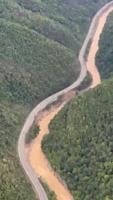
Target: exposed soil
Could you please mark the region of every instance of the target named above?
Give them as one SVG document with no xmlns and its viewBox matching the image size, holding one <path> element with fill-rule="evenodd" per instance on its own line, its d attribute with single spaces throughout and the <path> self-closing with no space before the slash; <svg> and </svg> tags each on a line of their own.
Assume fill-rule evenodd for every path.
<svg viewBox="0 0 113 200">
<path fill-rule="evenodd" d="M 62 106 L 55 108 L 54 107 L 49 111 L 43 115 L 42 119 L 38 122 L 39 127 L 40 125 L 40 130 L 39 134 L 35 140 L 30 151 L 29 156 L 29 160 L 32 165 L 33 168 L 42 179 L 42 180 L 46 181 L 46 182 L 51 189 L 53 191 L 56 193 L 57 197 L 58 200 L 70 200 L 73 198 L 68 190 L 62 183 L 58 178 L 55 173 L 52 169 L 50 165 L 43 152 L 42 153 L 41 144 L 43 138 L 48 132 L 48 126 L 50 122 L 59 111 L 61 110 Z"/>
<path fill-rule="evenodd" d="M 97 26 L 96 32 L 95 33 L 90 47 L 89 52 L 87 59 L 87 68 L 90 73 L 92 76 L 92 81 L 91 88 L 93 88 L 97 86 L 97 85 L 101 83 L 101 80 L 100 75 L 98 71 L 98 69 L 95 63 L 95 57 L 97 52 L 99 48 L 99 42 L 100 36 L 102 32 L 107 19 L 107 17 L 112 10 L 113 12 L 113 7 L 111 7 L 101 16 Z"/>
<path fill-rule="evenodd" d="M 48 111 L 43 114 L 38 124 L 40 127 L 40 132 L 37 137 L 34 141 L 30 147 L 29 154 L 29 161 L 33 168 L 42 179 L 43 181 L 47 183 L 51 190 L 52 190 L 56 193 L 57 197 L 57 200 L 69 200 L 73 199 L 69 191 L 64 185 L 58 178 L 57 176 L 50 166 L 49 163 L 41 149 L 41 143 L 43 138 L 48 132 L 48 126 L 50 122 L 61 109 L 63 105 L 64 104 L 58 106 L 54 106 Z M 104 13 L 102 17 L 101 16 L 97 27 L 97 29 L 94 36 L 92 40 L 92 43 L 90 47 L 88 56 L 87 61 L 87 68 L 90 73 L 92 76 L 92 80 L 91 88 L 95 87 L 96 86 L 101 83 L 101 80 L 100 75 L 97 68 L 95 64 L 95 57 L 99 47 L 98 48 L 98 44 L 101 32 L 102 32 L 108 15 L 113 9 L 113 7 L 110 8 Z M 68 96 L 67 94 L 67 97 L 65 95 L 64 101 L 65 101 Z"/>
</svg>

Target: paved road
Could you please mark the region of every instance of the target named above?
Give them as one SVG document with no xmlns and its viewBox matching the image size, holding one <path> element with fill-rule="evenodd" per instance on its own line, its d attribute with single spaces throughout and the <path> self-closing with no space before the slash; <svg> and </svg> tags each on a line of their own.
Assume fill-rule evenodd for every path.
<svg viewBox="0 0 113 200">
<path fill-rule="evenodd" d="M 86 49 L 88 44 L 90 40 L 93 36 L 96 29 L 96 26 L 98 21 L 100 17 L 103 13 L 104 12 L 109 9 L 110 6 L 113 6 L 113 1 L 111 1 L 111 2 L 107 4 L 102 8 L 99 11 L 94 17 L 91 24 L 85 40 L 79 54 L 79 59 L 81 66 L 81 70 L 80 74 L 78 78 L 73 84 L 66 88 L 61 91 L 54 94 L 44 100 L 35 107 L 28 116 L 20 133 L 18 144 L 17 148 L 20 161 L 21 165 L 29 178 L 30 181 L 36 193 L 39 200 L 48 200 L 47 194 L 46 193 L 39 180 L 37 175 L 29 164 L 26 159 L 25 148 L 25 139 L 27 134 L 28 134 L 31 127 L 33 123 L 35 118 L 41 110 L 43 110 L 47 105 L 52 103 L 57 100 L 59 96 L 70 91 L 71 90 L 79 86 L 86 76 L 87 72 L 85 58 Z M 90 87 L 85 90 L 86 92 Z"/>
</svg>

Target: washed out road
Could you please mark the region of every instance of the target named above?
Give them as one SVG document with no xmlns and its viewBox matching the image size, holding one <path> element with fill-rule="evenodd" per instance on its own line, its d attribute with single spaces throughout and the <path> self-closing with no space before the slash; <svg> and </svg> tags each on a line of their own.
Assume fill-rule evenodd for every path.
<svg viewBox="0 0 113 200">
<path fill-rule="evenodd" d="M 46 177 L 43 176 L 46 171 L 49 167 L 47 164 L 45 167 L 45 172 L 40 174 L 41 170 L 37 170 L 30 158 L 31 166 L 26 155 L 25 144 L 25 139 L 35 119 L 39 112 L 45 108 L 48 104 L 51 104 L 56 101 L 61 94 L 65 94 L 69 92 L 71 90 L 79 86 L 86 76 L 87 72 L 87 68 L 90 73 L 91 73 L 93 80 L 91 85 L 90 88 L 92 88 L 101 83 L 101 81 L 100 76 L 95 64 L 95 56 L 98 49 L 98 42 L 105 23 L 108 15 L 113 9 L 113 1 L 111 1 L 111 2 L 107 4 L 97 13 L 93 19 L 87 35 L 79 54 L 79 59 L 81 66 L 81 70 L 80 74 L 78 78 L 72 85 L 57 93 L 52 95 L 46 99 L 44 100 L 34 108 L 28 116 L 20 133 L 19 139 L 18 142 L 18 153 L 20 161 L 20 162 L 28 177 L 34 189 L 39 200 L 48 200 L 48 199 L 47 195 L 38 178 L 38 176 L 42 175 L 42 179 L 43 179 L 47 182 L 51 189 L 54 189 L 50 186 L 52 186 L 49 182 Z M 59 187 L 59 182 L 62 186 L 63 190 L 61 191 L 55 191 L 58 199 L 58 193 L 63 193 L 61 192 L 65 189 L 67 193 L 69 198 L 64 199 L 67 200 L 71 200 L 71 197 L 72 198 L 70 193 L 64 185 L 60 183 L 60 182 L 55 175 L 54 175 L 58 182 L 58 189 Z M 47 127 L 51 120 L 54 116 L 60 109 L 60 107 L 56 109 L 56 112 L 54 108 L 50 113 L 50 117 L 48 114 L 48 120 L 46 120 L 47 124 L 46 123 Z M 85 57 L 86 49 L 90 39 L 92 40 L 90 48 L 88 58 L 86 63 Z M 43 135 L 47 133 L 43 131 L 43 125 L 41 129 Z M 38 152 L 34 152 L 35 155 L 37 153 L 37 159 L 39 159 Z M 43 120 L 45 119 L 45 115 L 43 119 L 41 119 L 41 123 L 43 124 Z M 61 198 L 57 200 L 64 200 L 63 197 L 59 197 Z M 32 145 L 31 152 L 32 153 L 33 152 L 33 147 Z M 63 104 L 65 104 L 67 100 L 64 100 Z M 42 138 L 40 141 L 40 145 L 42 143 L 41 142 Z M 50 168 L 51 172 L 52 174 L 52 170 Z M 61 107 L 63 106 L 62 104 Z"/>
</svg>

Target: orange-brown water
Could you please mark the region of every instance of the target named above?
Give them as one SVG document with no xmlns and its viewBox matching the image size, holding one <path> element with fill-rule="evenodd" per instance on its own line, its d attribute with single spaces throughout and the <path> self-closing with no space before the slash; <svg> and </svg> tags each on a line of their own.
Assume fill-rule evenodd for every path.
<svg viewBox="0 0 113 200">
<path fill-rule="evenodd" d="M 89 54 L 87 60 L 87 68 L 90 73 L 92 77 L 92 81 L 91 88 L 93 88 L 102 82 L 101 81 L 100 75 L 96 66 L 95 61 L 95 57 L 97 52 L 99 48 L 99 42 L 100 36 L 102 32 L 107 19 L 107 17 L 112 10 L 113 12 L 113 6 L 111 7 L 101 16 L 97 26 L 97 28 L 92 41 L 89 51 Z"/>
<path fill-rule="evenodd" d="M 52 190 L 56 193 L 57 197 L 57 200 L 70 200 L 73 198 L 72 197 L 69 191 L 59 180 L 54 172 L 51 168 L 41 148 L 41 143 L 43 138 L 48 132 L 48 126 L 50 122 L 59 111 L 61 110 L 62 106 L 58 107 L 54 107 L 48 114 L 44 115 L 39 123 L 40 129 L 40 133 L 32 144 L 30 148 L 29 155 L 29 161 L 33 168 L 42 179 L 47 183 L 51 190 Z M 87 62 L 87 66 L 88 70 L 91 74 L 93 79 L 91 87 L 92 88 L 96 86 L 101 83 L 100 75 L 95 64 L 95 58 L 96 52 L 97 52 L 99 47 L 98 46 L 99 39 L 108 15 L 113 9 L 113 7 L 112 7 L 104 13 L 100 18 L 96 31 L 93 38 L 92 43 L 90 48 L 88 57 Z"/>
<path fill-rule="evenodd" d="M 48 161 L 45 156 L 43 152 L 42 153 L 41 144 L 42 140 L 46 133 L 47 135 L 48 131 L 48 125 L 50 122 L 59 111 L 61 110 L 62 106 L 61 106 L 57 108 L 54 108 L 40 120 L 38 124 L 40 127 L 40 132 L 36 139 L 35 140 L 32 146 L 31 150 L 29 154 L 29 160 L 33 168 L 42 179 L 42 180 L 46 181 L 48 185 L 51 189 L 53 191 L 56 193 L 57 197 L 58 200 L 71 200 L 72 198 L 70 193 L 68 190 L 59 180 L 50 166 Z"/>
</svg>

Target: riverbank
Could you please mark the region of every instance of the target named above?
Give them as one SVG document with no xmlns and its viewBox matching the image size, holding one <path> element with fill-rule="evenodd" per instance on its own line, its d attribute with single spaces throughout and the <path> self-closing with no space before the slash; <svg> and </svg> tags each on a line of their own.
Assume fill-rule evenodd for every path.
<svg viewBox="0 0 113 200">
<path fill-rule="evenodd" d="M 49 132 L 48 127 L 48 126 L 50 122 L 61 109 L 63 107 L 61 106 L 56 109 L 57 108 L 54 108 L 46 115 L 42 118 L 38 124 L 40 127 L 40 132 L 38 136 L 33 144 L 30 152 L 29 153 L 29 161 L 33 168 L 41 177 L 56 194 L 58 200 L 70 200 L 73 198 L 72 197 L 69 191 L 61 183 L 49 165 L 49 164 L 46 158 L 41 149 L 41 143 L 44 136 Z M 97 85 L 101 83 L 101 78 L 95 63 L 95 57 L 98 50 L 98 45 L 100 36 L 103 30 L 104 26 L 106 22 L 107 17 L 112 10 L 113 10 L 113 6 L 106 10 L 100 18 L 98 24 L 97 23 L 97 28 L 92 40 L 91 46 L 90 47 L 88 56 L 87 61 L 87 68 L 90 73 L 92 76 L 92 83 L 90 87 L 93 88 L 97 86 Z"/>
</svg>

